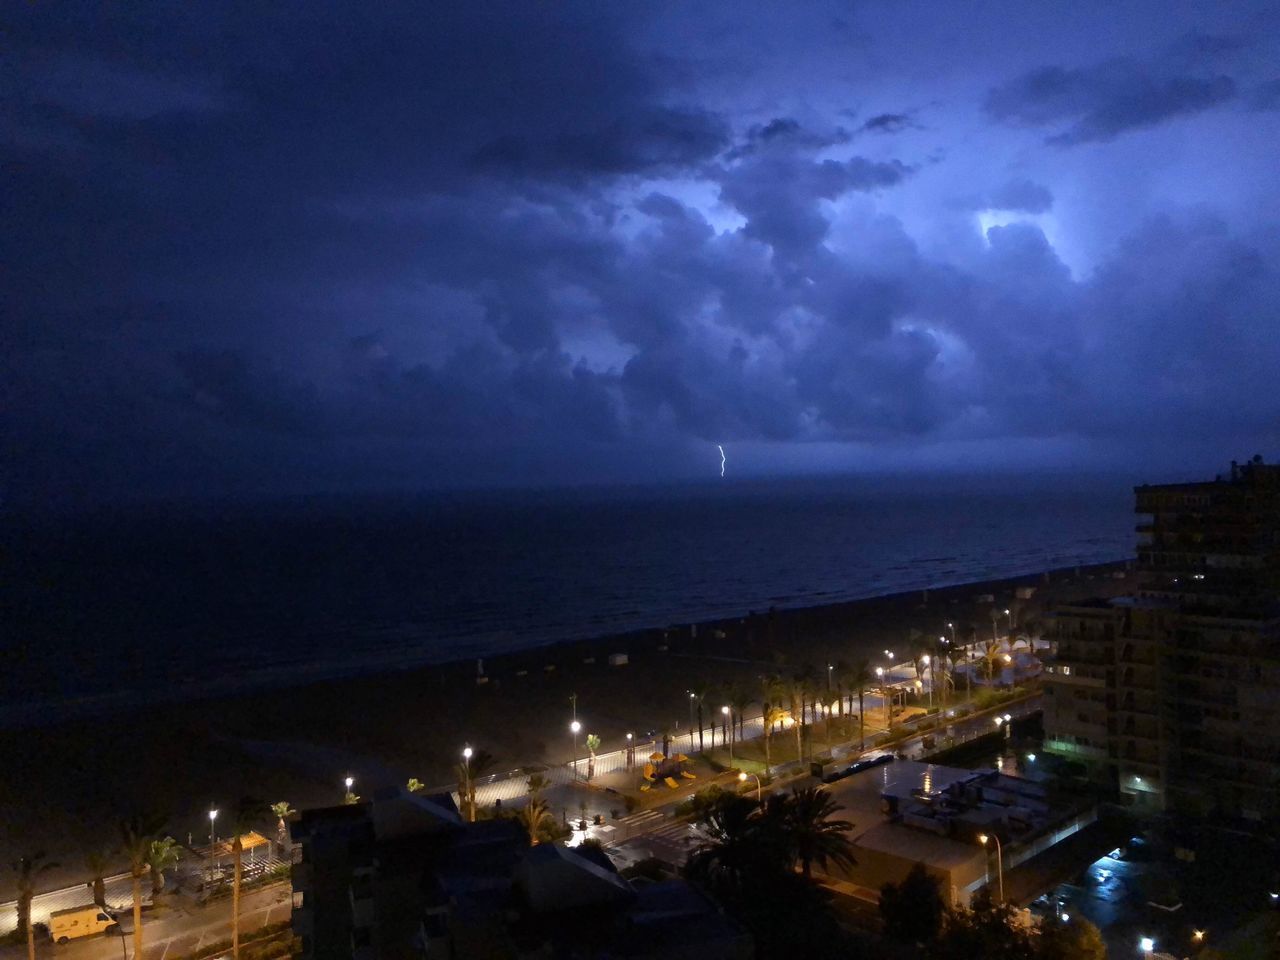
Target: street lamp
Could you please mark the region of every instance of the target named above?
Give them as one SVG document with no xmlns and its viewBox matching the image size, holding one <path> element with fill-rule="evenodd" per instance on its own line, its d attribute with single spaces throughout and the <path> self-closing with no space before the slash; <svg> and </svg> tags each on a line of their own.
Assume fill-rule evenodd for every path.
<svg viewBox="0 0 1280 960">
<path fill-rule="evenodd" d="M 214 870 L 215 824 L 216 818 L 219 811 L 215 808 L 211 808 L 208 813 L 210 824 L 209 870 L 209 877 L 210 883 L 212 883 Z"/>
<path fill-rule="evenodd" d="M 761 783 L 760 778 L 754 774 L 749 774 L 744 771 L 738 774 L 738 780 L 741 782 L 746 782 L 748 775 L 756 780 L 757 788 L 757 800 L 758 804 L 762 802 Z"/>
<path fill-rule="evenodd" d="M 827 689 L 829 693 L 832 688 L 834 665 L 829 663 L 827 666 Z"/>
<path fill-rule="evenodd" d="M 880 693 L 885 706 L 886 716 L 886 730 L 891 729 L 892 721 L 891 705 L 889 701 L 887 688 L 885 682 L 885 669 L 882 667 L 876 667 L 875 672 L 880 684 Z"/>
<path fill-rule="evenodd" d="M 1140 948 L 1143 952 L 1145 958 L 1149 959 L 1154 949 L 1154 939 L 1145 936 L 1140 938 L 1139 944 Z"/>
<path fill-rule="evenodd" d="M 730 707 L 727 705 L 722 706 L 722 713 L 726 719 L 726 728 L 727 734 L 726 738 L 729 746 L 730 768 L 734 766 L 733 752 L 734 732 L 731 728 L 732 715 Z"/>
<path fill-rule="evenodd" d="M 466 792 L 466 799 L 469 809 L 469 816 L 470 822 L 475 822 L 475 806 L 474 795 L 471 782 L 471 776 L 470 763 L 473 753 L 472 748 L 468 745 L 463 748 L 462 754 L 464 761 L 463 767 L 464 771 L 464 788 Z"/>
<path fill-rule="evenodd" d="M 929 698 L 928 702 L 931 710 L 933 703 L 933 685 L 932 680 L 929 684 Z M 921 657 L 922 664 L 927 668 L 931 663 L 931 659 L 930 655 L 926 654 Z"/>
<path fill-rule="evenodd" d="M 350 776 L 347 776 L 344 781 L 345 788 L 344 801 L 348 803 L 353 802 L 353 790 L 354 778 Z"/>
<path fill-rule="evenodd" d="M 999 837 L 995 835 L 980 834 L 978 837 L 979 841 L 986 847 L 988 843 L 989 839 L 994 839 L 996 844 L 997 854 L 999 900 L 1004 903 L 1003 873 L 1002 866 L 1002 849 Z"/>
<path fill-rule="evenodd" d="M 581 723 L 575 719 L 569 724 L 573 739 L 573 751 L 571 767 L 574 779 L 576 779 L 576 768 L 578 744 L 578 735 L 581 729 Z"/>
</svg>

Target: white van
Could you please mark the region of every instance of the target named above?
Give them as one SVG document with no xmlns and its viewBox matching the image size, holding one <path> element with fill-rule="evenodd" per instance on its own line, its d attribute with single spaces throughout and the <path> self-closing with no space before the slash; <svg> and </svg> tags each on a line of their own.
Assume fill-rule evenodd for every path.
<svg viewBox="0 0 1280 960">
<path fill-rule="evenodd" d="M 57 943 L 65 943 L 72 939 L 81 938 L 103 932 L 111 934 L 118 930 L 118 923 L 113 915 L 94 904 L 84 906 L 69 908 L 51 912 L 48 923 L 50 936 Z"/>
</svg>

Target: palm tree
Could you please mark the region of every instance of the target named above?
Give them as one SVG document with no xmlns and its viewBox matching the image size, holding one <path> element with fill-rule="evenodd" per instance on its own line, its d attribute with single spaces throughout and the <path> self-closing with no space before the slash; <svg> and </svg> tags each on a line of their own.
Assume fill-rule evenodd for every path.
<svg viewBox="0 0 1280 960">
<path fill-rule="evenodd" d="M 856 663 L 849 674 L 849 682 L 852 688 L 856 689 L 858 703 L 860 742 L 860 751 L 865 751 L 865 719 L 864 700 L 866 688 L 874 682 L 874 674 L 868 660 L 863 658 Z"/>
<path fill-rule="evenodd" d="M 540 798 L 544 790 L 550 786 L 550 781 L 540 773 L 534 773 L 529 776 L 526 782 L 529 795 L 532 798 Z"/>
<path fill-rule="evenodd" d="M 297 811 L 291 807 L 288 801 L 281 801 L 271 805 L 271 812 L 277 819 L 277 839 L 278 855 L 283 856 L 288 841 L 287 821 L 291 816 L 295 815 Z M 416 792 L 414 785 L 418 781 L 411 779 L 408 787 L 411 792 Z M 420 783 L 417 789 L 423 789 Z"/>
<path fill-rule="evenodd" d="M 765 816 L 753 800 L 726 792 L 713 802 L 699 819 L 706 839 L 690 853 L 685 866 L 686 876 L 722 899 L 734 899 L 749 884 L 786 870 L 787 849 L 778 829 L 780 821 Z"/>
<path fill-rule="evenodd" d="M 804 725 L 805 687 L 803 679 L 796 677 L 787 684 L 786 690 L 796 738 L 797 760 L 803 760 L 802 729 Z"/>
<path fill-rule="evenodd" d="M 812 787 L 802 789 L 793 787 L 791 795 L 776 803 L 775 815 L 780 817 L 793 858 L 800 862 L 803 876 L 809 881 L 812 877 L 812 865 L 816 863 L 825 870 L 829 862 L 848 867 L 856 862 L 853 855 L 854 845 L 848 834 L 854 829 L 851 821 L 830 819 L 840 808 L 828 793 L 817 788 Z"/>
<path fill-rule="evenodd" d="M 728 703 L 737 718 L 738 728 L 738 740 L 744 739 L 744 731 L 745 713 L 747 709 L 755 700 L 752 690 L 741 684 L 735 684 L 729 691 Z"/>
<path fill-rule="evenodd" d="M 597 735 L 593 733 L 587 735 L 586 744 L 589 754 L 588 766 L 586 779 L 589 783 L 593 778 L 595 774 L 596 752 L 599 748 L 601 744 L 601 738 Z"/>
<path fill-rule="evenodd" d="M 880 692 L 885 705 L 886 727 L 886 733 L 891 734 L 893 725 L 893 697 L 890 682 L 890 673 L 886 670 L 879 676 L 880 682 Z"/>
<path fill-rule="evenodd" d="M 532 794 L 519 816 L 519 820 L 525 827 L 529 835 L 531 847 L 539 842 L 538 835 L 543 825 L 550 817 L 549 805 L 539 796 Z"/>
<path fill-rule="evenodd" d="M 946 652 L 946 657 L 949 663 L 950 672 L 953 678 L 956 667 L 962 663 L 966 663 L 965 677 L 966 681 L 966 699 L 971 698 L 971 673 L 967 666 L 967 662 L 968 658 L 966 650 L 950 648 Z M 952 682 L 954 689 L 954 678 Z"/>
<path fill-rule="evenodd" d="M 45 852 L 37 852 L 29 855 L 20 856 L 11 866 L 18 875 L 17 884 L 18 895 L 17 904 L 17 930 L 26 934 L 28 956 L 28 960 L 35 960 L 35 951 L 34 930 L 31 921 L 31 909 L 38 877 L 58 867 L 57 863 L 45 862 Z"/>
<path fill-rule="evenodd" d="M 823 692 L 820 697 L 820 701 L 825 710 L 825 742 L 827 753 L 830 754 L 832 748 L 831 741 L 831 729 L 833 724 L 834 710 L 835 705 L 843 699 L 837 691 L 832 690 Z"/>
<path fill-rule="evenodd" d="M 232 812 L 230 827 L 234 836 L 232 843 L 233 863 L 232 912 L 232 955 L 235 960 L 239 959 L 240 909 L 240 899 L 242 875 L 243 834 L 252 828 L 254 823 L 262 819 L 270 808 L 261 801 L 247 797 L 241 799 Z"/>
<path fill-rule="evenodd" d="M 176 841 L 171 836 L 151 841 L 149 846 L 147 858 L 151 879 L 153 901 L 163 892 L 164 880 L 164 871 L 177 865 L 179 858 L 179 852 Z"/>
<path fill-rule="evenodd" d="M 94 850 L 86 854 L 84 860 L 85 865 L 90 871 L 92 878 L 90 885 L 93 891 L 93 902 L 102 909 L 106 909 L 104 876 L 110 866 L 110 861 L 106 851 Z"/>
<path fill-rule="evenodd" d="M 127 859 L 132 880 L 134 939 L 133 957 L 138 958 L 143 956 L 142 896 L 141 879 L 148 870 L 151 844 L 161 831 L 164 821 L 155 817 L 136 816 L 120 823 L 121 841 L 121 852 Z"/>
<path fill-rule="evenodd" d="M 994 639 L 983 643 L 982 656 L 986 663 L 986 673 L 988 686 L 993 685 L 994 664 L 1002 657 L 999 641 Z"/>
<path fill-rule="evenodd" d="M 920 631 L 911 630 L 909 640 L 909 649 L 917 679 L 923 684 L 924 670 L 925 665 L 924 658 L 930 653 L 930 648 Z"/>
<path fill-rule="evenodd" d="M 696 707 L 698 746 L 699 752 L 704 752 L 704 720 L 703 707 L 710 689 L 705 683 L 693 687 L 691 691 Z M 714 742 L 714 723 L 712 729 L 712 737 Z"/>
<path fill-rule="evenodd" d="M 771 773 L 771 758 L 770 753 L 772 732 L 775 725 L 782 722 L 788 714 L 782 707 L 777 704 L 766 701 L 763 704 L 763 723 L 764 729 L 763 734 L 765 757 L 766 777 Z"/>
</svg>

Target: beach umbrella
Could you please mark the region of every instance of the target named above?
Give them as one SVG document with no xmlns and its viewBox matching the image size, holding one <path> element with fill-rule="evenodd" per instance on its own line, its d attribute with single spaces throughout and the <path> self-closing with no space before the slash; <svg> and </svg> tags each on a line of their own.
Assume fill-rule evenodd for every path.
<svg viewBox="0 0 1280 960">
<path fill-rule="evenodd" d="M 666 759 L 665 755 L 658 752 L 656 752 L 650 755 L 649 760 L 655 762 L 660 761 Z"/>
</svg>

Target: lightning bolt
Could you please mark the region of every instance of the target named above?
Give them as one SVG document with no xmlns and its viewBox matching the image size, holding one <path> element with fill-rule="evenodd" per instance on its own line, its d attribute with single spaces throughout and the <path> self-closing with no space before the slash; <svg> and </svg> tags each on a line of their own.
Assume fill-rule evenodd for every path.
<svg viewBox="0 0 1280 960">
<path fill-rule="evenodd" d="M 726 459 L 723 446 L 717 443 L 717 447 L 720 453 L 721 458 L 720 471 L 720 476 L 724 478 L 725 472 L 725 467 Z"/>
</svg>

